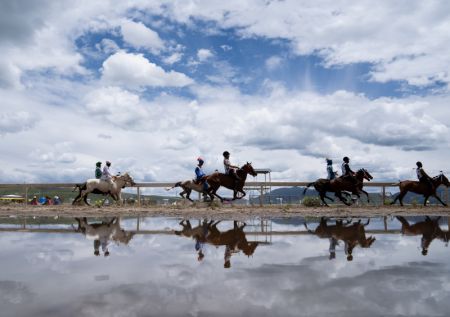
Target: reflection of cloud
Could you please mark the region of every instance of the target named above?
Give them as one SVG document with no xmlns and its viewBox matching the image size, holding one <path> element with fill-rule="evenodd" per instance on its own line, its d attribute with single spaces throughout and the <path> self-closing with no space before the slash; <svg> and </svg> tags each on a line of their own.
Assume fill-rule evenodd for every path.
<svg viewBox="0 0 450 317">
<path fill-rule="evenodd" d="M 27 286 L 20 282 L 11 281 L 5 280 L 7 281 L 0 281 L 0 302 L 1 306 L 8 304 L 19 304 L 29 302 L 33 298 L 34 294 L 29 290 Z"/>
</svg>

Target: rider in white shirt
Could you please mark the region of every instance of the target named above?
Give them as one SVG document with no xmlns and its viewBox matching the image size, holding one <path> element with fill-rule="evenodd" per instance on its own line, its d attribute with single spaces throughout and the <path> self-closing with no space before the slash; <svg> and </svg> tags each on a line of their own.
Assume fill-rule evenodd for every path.
<svg viewBox="0 0 450 317">
<path fill-rule="evenodd" d="M 111 182 L 113 175 L 110 173 L 109 168 L 111 166 L 111 162 L 110 161 L 106 161 L 106 164 L 103 169 L 101 178 L 99 179 L 106 181 Z"/>
</svg>

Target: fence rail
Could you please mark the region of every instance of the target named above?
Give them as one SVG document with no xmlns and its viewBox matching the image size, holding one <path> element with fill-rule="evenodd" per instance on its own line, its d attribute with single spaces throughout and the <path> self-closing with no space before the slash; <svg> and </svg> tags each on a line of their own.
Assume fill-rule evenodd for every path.
<svg viewBox="0 0 450 317">
<path fill-rule="evenodd" d="M 277 187 L 302 187 L 307 186 L 310 182 L 271 181 L 269 182 L 250 182 L 246 182 L 245 188 L 260 191 L 260 203 L 262 206 L 263 199 L 268 188 Z M 33 188 L 45 189 L 66 188 L 73 188 L 79 183 L 28 183 L 16 184 L 10 183 L 12 184 L 0 184 L 0 188 L 16 188 L 23 191 L 25 195 L 25 202 L 28 202 L 28 191 Z M 136 188 L 137 192 L 138 204 L 140 204 L 141 198 L 141 188 L 165 188 L 172 187 L 176 182 L 140 182 L 142 183 L 137 183 L 131 188 Z M 382 197 L 383 205 L 386 200 L 386 188 L 393 187 L 397 187 L 398 181 L 393 182 L 365 182 L 363 187 L 372 187 L 381 189 L 380 193 Z M 448 188 L 444 192 L 444 199 L 448 204 L 449 200 Z"/>
</svg>

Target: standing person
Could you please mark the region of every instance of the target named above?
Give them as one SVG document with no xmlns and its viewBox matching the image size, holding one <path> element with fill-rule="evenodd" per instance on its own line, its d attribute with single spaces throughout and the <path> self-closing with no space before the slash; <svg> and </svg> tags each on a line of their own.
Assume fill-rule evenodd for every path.
<svg viewBox="0 0 450 317">
<path fill-rule="evenodd" d="M 101 164 L 102 164 L 101 162 L 97 162 L 96 165 L 95 173 L 95 177 L 96 179 L 100 179 L 102 175 Z"/>
<path fill-rule="evenodd" d="M 238 183 L 240 180 L 240 179 L 237 174 L 236 171 L 239 167 L 231 164 L 229 158 L 230 158 L 230 154 L 228 151 L 223 151 L 224 161 L 223 160 L 224 165 L 225 174 L 228 175 L 229 175 L 233 178 L 234 182 L 234 188 L 237 188 Z"/>
<path fill-rule="evenodd" d="M 327 178 L 328 180 L 332 180 L 335 179 L 336 175 L 336 172 L 334 171 L 333 170 L 332 160 L 328 158 L 326 158 L 327 166 L 326 168 L 327 172 Z"/>
<path fill-rule="evenodd" d="M 432 178 L 424 171 L 422 163 L 419 160 L 416 164 L 417 168 L 416 167 L 416 172 L 419 182 L 425 184 L 429 189 L 433 191 L 435 190 L 432 180 Z"/>
<path fill-rule="evenodd" d="M 110 172 L 109 169 L 111 165 L 111 163 L 110 161 L 106 161 L 106 164 L 103 169 L 102 174 L 100 179 L 106 181 L 111 182 L 111 180 L 113 176 Z"/>
<path fill-rule="evenodd" d="M 196 182 L 202 184 L 203 184 L 203 190 L 205 193 L 208 189 L 208 185 L 205 178 L 206 175 L 202 169 L 203 163 L 204 165 L 204 160 L 200 157 L 197 158 L 198 164 L 196 168 L 195 167 Z"/>
</svg>

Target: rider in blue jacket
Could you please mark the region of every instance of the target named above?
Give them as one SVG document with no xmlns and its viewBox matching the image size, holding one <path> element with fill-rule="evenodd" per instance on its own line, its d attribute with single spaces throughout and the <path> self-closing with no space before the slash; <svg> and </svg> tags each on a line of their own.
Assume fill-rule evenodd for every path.
<svg viewBox="0 0 450 317">
<path fill-rule="evenodd" d="M 204 161 L 200 156 L 198 159 L 197 157 L 198 164 L 196 168 L 195 167 L 196 182 L 198 183 L 202 183 L 203 185 L 203 190 L 206 192 L 208 188 L 208 185 L 205 178 L 206 176 L 206 175 L 202 169 L 203 163 L 204 165 Z"/>
</svg>

